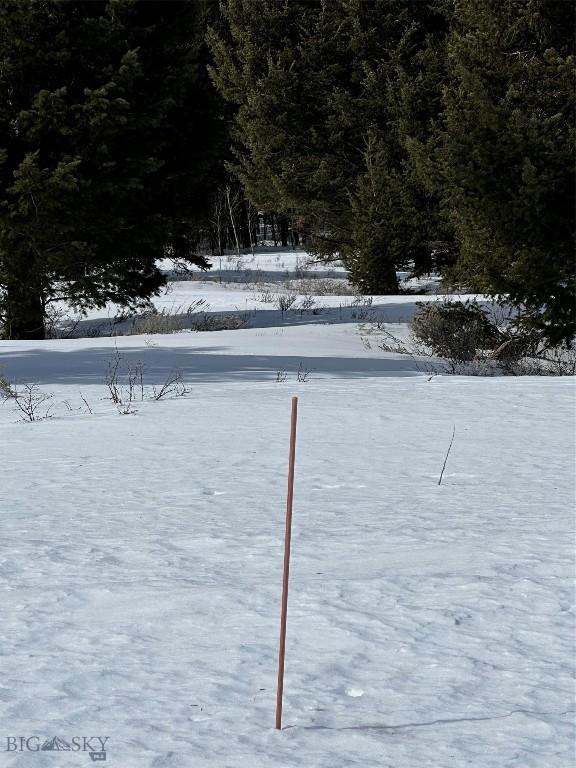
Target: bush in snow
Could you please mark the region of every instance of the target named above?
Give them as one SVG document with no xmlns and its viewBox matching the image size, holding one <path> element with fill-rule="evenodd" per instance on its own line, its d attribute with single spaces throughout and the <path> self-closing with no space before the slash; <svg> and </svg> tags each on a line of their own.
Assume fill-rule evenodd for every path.
<svg viewBox="0 0 576 768">
<path fill-rule="evenodd" d="M 0 373 L 0 399 L 9 399 L 15 397 L 15 393 L 12 387 L 7 379 Z"/>
<path fill-rule="evenodd" d="M 435 355 L 460 362 L 468 362 L 476 358 L 479 350 L 493 350 L 500 338 L 498 330 L 488 316 L 487 312 L 475 301 L 457 302 L 445 301 L 441 303 L 418 303 L 416 312 L 411 322 L 411 330 L 415 339 L 428 347 Z"/>
<path fill-rule="evenodd" d="M 21 415 L 23 421 L 33 422 L 49 418 L 52 404 L 46 405 L 52 399 L 53 395 L 42 391 L 35 383 L 21 385 L 23 387 L 13 389 L 13 399 Z"/>
<path fill-rule="evenodd" d="M 429 355 L 444 358 L 448 366 L 449 372 L 470 375 L 483 375 L 499 373 L 514 375 L 574 375 L 576 371 L 576 350 L 566 345 L 552 346 L 543 339 L 541 334 L 516 327 L 512 316 L 496 304 L 484 306 L 473 300 L 461 302 L 447 300 L 440 303 L 419 303 L 410 325 L 415 347 L 407 352 L 421 356 Z M 393 351 L 408 351 L 399 347 Z"/>
</svg>

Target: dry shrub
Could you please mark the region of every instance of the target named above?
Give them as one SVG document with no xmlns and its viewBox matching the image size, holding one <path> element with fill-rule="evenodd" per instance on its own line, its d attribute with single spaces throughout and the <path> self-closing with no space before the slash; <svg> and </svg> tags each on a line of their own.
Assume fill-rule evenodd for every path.
<svg viewBox="0 0 576 768">
<path fill-rule="evenodd" d="M 468 362 L 477 358 L 479 350 L 493 350 L 501 338 L 500 333 L 488 316 L 487 312 L 476 302 L 472 301 L 461 302 L 445 301 L 443 302 L 418 303 L 416 312 L 410 324 L 414 338 L 428 347 L 435 355 L 460 362 Z"/>
<path fill-rule="evenodd" d="M 576 350 L 574 344 L 552 347 L 544 342 L 537 333 L 516 326 L 513 315 L 505 312 L 496 304 L 484 306 L 473 300 L 462 302 L 446 300 L 442 302 L 419 303 L 411 325 L 412 339 L 419 347 L 416 351 L 418 355 L 428 354 L 445 359 L 449 372 L 472 375 L 492 375 L 497 374 L 520 375 L 574 375 L 576 371 Z"/>
</svg>

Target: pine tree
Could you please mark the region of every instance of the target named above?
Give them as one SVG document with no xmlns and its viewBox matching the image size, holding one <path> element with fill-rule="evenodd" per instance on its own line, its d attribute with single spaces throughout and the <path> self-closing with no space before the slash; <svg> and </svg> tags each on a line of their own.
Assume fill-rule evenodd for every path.
<svg viewBox="0 0 576 768">
<path fill-rule="evenodd" d="M 558 0 L 457 0 L 449 45 L 449 79 L 446 94 L 445 135 L 442 155 L 445 208 L 457 232 L 462 252 L 457 274 L 475 289 L 506 297 L 518 306 L 524 323 L 540 332 L 552 342 L 569 341 L 575 334 L 574 185 L 574 22 L 572 4 Z"/>
<path fill-rule="evenodd" d="M 56 0 L 8 0 L 0 5 L 0 88 L 5 97 L 0 103 L 0 310 L 2 323 L 9 338 L 43 338 L 45 315 L 49 303 L 64 297 L 80 307 L 101 306 L 110 300 L 129 305 L 152 294 L 164 283 L 155 261 L 167 253 L 206 265 L 193 251 L 197 224 L 203 213 L 221 130 L 217 102 L 202 65 L 203 6 L 195 3 L 118 0 L 61 3 Z"/>
<path fill-rule="evenodd" d="M 439 196 L 426 182 L 419 169 L 421 157 L 429 155 L 438 140 L 442 88 L 445 75 L 445 44 L 448 28 L 448 19 L 442 2 L 434 1 L 389 0 L 382 2 L 355 4 L 351 46 L 357 58 L 357 81 L 360 87 L 351 110 L 357 117 L 357 132 L 361 132 L 364 146 L 355 187 L 351 193 L 354 240 L 359 246 L 348 258 L 353 280 L 368 292 L 388 292 L 385 288 L 394 286 L 396 268 L 409 269 L 419 274 L 440 266 L 453 258 L 453 237 L 441 218 Z"/>
<path fill-rule="evenodd" d="M 445 233 L 437 214 L 438 202 L 423 185 L 415 169 L 408 140 L 425 145 L 428 128 L 440 105 L 441 78 L 438 63 L 446 23 L 438 2 L 423 3 L 406 0 L 278 2 L 274 0 L 228 0 L 223 4 L 225 25 L 211 36 L 216 65 L 212 74 L 223 96 L 235 105 L 236 170 L 252 200 L 260 206 L 302 218 L 308 227 L 307 248 L 324 257 L 342 256 L 359 288 L 370 292 L 393 293 L 398 290 L 396 268 L 429 264 Z M 428 67 L 431 73 L 427 79 L 421 73 Z"/>
</svg>

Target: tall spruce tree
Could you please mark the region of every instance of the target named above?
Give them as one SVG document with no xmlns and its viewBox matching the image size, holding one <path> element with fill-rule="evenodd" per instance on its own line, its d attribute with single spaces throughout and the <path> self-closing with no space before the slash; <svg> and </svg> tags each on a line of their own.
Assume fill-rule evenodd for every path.
<svg viewBox="0 0 576 768">
<path fill-rule="evenodd" d="M 360 246 L 350 261 L 352 277 L 369 292 L 379 288 L 379 280 L 398 268 L 410 268 L 417 274 L 442 266 L 455 258 L 451 228 L 442 221 L 438 191 L 426 183 L 419 166 L 422 156 L 428 156 L 438 142 L 443 86 L 445 75 L 445 50 L 448 27 L 445 3 L 438 1 L 389 0 L 375 3 L 358 2 L 355 7 L 352 49 L 358 57 L 361 89 L 354 110 L 364 144 L 363 164 L 351 197 L 355 239 Z"/>
<path fill-rule="evenodd" d="M 398 290 L 396 268 L 430 265 L 434 253 L 447 251 L 445 230 L 438 216 L 438 201 L 421 181 L 412 158 L 416 148 L 426 144 L 440 105 L 442 47 L 447 25 L 440 2 L 408 0 L 336 0 L 297 0 L 287 3 L 276 0 L 227 0 L 222 4 L 224 24 L 210 36 L 215 59 L 214 78 L 223 96 L 236 106 L 235 129 L 237 172 L 255 204 L 304 219 L 310 232 L 307 247 L 328 258 L 338 254 L 346 263 L 356 284 L 365 292 L 392 293 Z"/>
<path fill-rule="evenodd" d="M 574 338 L 576 313 L 574 239 L 575 194 L 574 165 L 575 126 L 574 5 L 563 0 L 456 0 L 449 44 L 449 78 L 446 91 L 445 135 L 442 156 L 442 170 L 446 211 L 457 233 L 462 251 L 457 274 L 475 289 L 502 296 L 518 305 L 523 323 L 536 328 L 553 343 Z"/>
<path fill-rule="evenodd" d="M 155 261 L 167 252 L 206 265 L 194 252 L 196 226 L 203 213 L 221 129 L 215 95 L 203 67 L 203 5 L 196 3 L 120 0 L 63 3 L 56 0 L 8 0 L 0 5 L 0 318 L 9 338 L 43 339 L 46 310 L 50 303 L 63 297 L 83 308 L 112 300 L 126 305 L 151 295 L 164 283 Z"/>
</svg>

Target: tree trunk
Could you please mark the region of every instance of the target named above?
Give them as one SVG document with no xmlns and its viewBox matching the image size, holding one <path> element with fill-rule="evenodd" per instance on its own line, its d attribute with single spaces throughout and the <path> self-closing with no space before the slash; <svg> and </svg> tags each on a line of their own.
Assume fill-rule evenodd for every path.
<svg viewBox="0 0 576 768">
<path fill-rule="evenodd" d="M 381 247 L 371 246 L 362 251 L 354 260 L 351 266 L 351 281 L 358 286 L 363 294 L 384 295 L 394 295 L 399 293 L 399 285 L 394 262 L 390 253 L 386 253 Z"/>
<path fill-rule="evenodd" d="M 250 228 L 250 216 L 247 199 L 243 199 L 238 207 L 239 209 L 239 216 L 238 225 L 239 238 L 243 249 L 247 249 L 252 247 L 252 242 Z"/>
<path fill-rule="evenodd" d="M 235 220 L 233 208 L 231 199 L 230 186 L 226 186 L 226 198 L 228 205 L 228 209 L 231 223 L 236 244 L 237 255 L 240 259 L 240 244 L 236 225 Z"/>
<path fill-rule="evenodd" d="M 381 264 L 378 273 L 370 278 L 367 285 L 368 290 L 364 292 L 378 295 L 397 295 L 399 292 L 399 285 L 394 265 L 387 264 L 385 270 Z"/>
<path fill-rule="evenodd" d="M 257 235 L 255 226 L 254 213 L 252 206 L 248 198 L 245 198 L 245 205 L 247 222 L 249 241 L 249 245 L 253 257 L 255 254 L 255 245 L 257 241 Z"/>
<path fill-rule="evenodd" d="M 42 296 L 32 288 L 21 283 L 16 284 L 8 284 L 7 289 L 6 316 L 7 314 L 6 328 L 7 338 L 13 340 L 29 339 L 34 340 L 42 340 L 46 339 L 45 318 Z"/>
<path fill-rule="evenodd" d="M 288 220 L 286 216 L 280 216 L 278 221 L 280 230 L 281 243 L 284 248 L 288 245 Z"/>
</svg>

